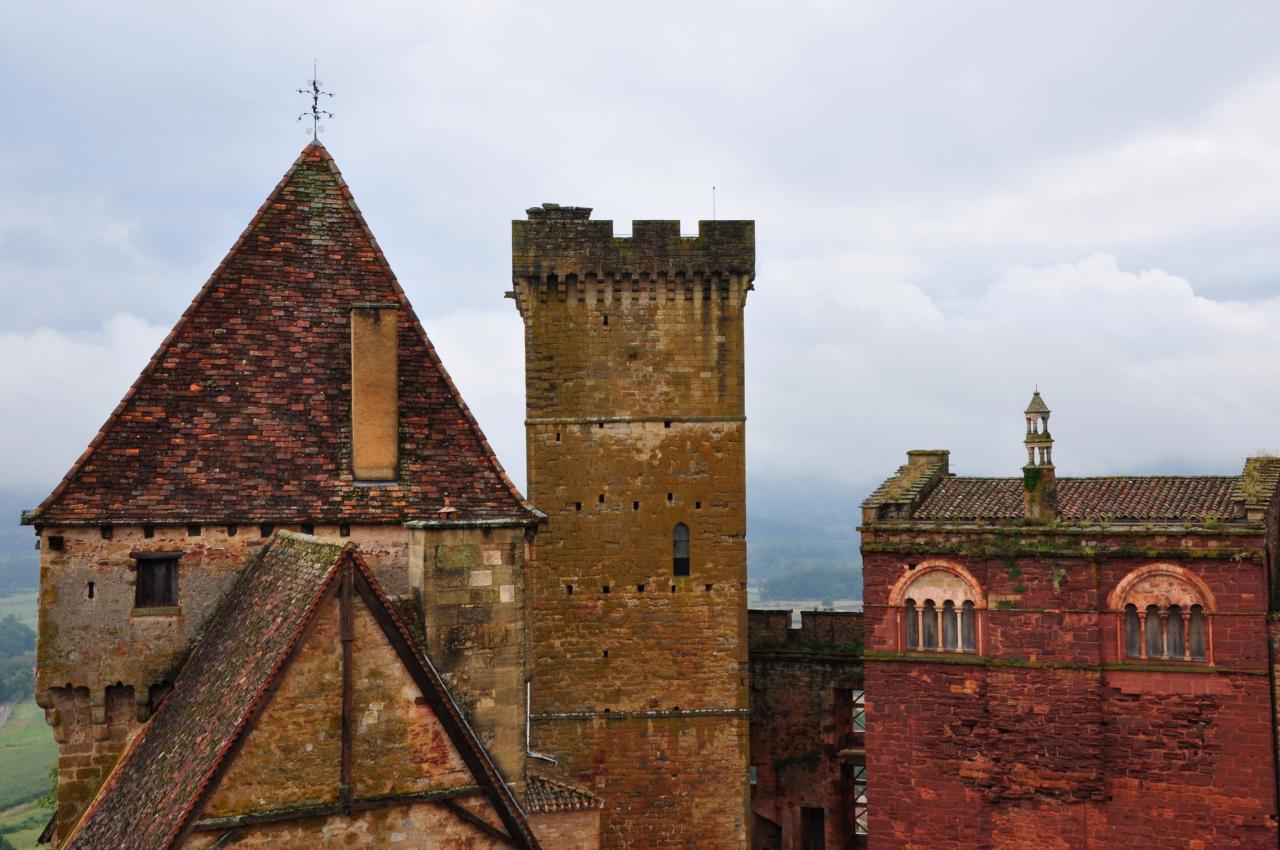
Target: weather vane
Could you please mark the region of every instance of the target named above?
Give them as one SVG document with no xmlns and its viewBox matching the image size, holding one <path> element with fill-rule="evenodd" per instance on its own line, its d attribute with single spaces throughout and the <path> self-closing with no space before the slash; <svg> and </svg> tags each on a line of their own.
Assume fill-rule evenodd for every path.
<svg viewBox="0 0 1280 850">
<path fill-rule="evenodd" d="M 297 121 L 301 122 L 310 115 L 314 123 L 310 133 L 313 137 L 318 137 L 318 133 L 324 131 L 319 122 L 322 116 L 330 119 L 334 117 L 333 113 L 319 107 L 319 98 L 323 96 L 334 97 L 333 93 L 322 90 L 323 81 L 319 79 L 316 70 L 316 65 L 313 59 L 313 77 L 306 82 L 307 88 L 298 88 L 297 93 L 310 94 L 312 99 L 312 106 L 310 110 L 299 115 Z"/>
</svg>

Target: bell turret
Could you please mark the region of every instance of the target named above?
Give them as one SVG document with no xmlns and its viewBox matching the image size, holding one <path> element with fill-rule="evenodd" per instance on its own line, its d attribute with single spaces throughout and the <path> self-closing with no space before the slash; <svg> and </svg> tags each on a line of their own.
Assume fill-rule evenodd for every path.
<svg viewBox="0 0 1280 850">
<path fill-rule="evenodd" d="M 1023 467 L 1024 489 L 1024 514 L 1026 519 L 1034 521 L 1046 521 L 1058 518 L 1055 470 L 1052 459 L 1053 440 L 1047 427 L 1051 411 L 1036 390 L 1025 412 L 1027 428 L 1024 443 L 1027 453 L 1027 464 Z"/>
</svg>

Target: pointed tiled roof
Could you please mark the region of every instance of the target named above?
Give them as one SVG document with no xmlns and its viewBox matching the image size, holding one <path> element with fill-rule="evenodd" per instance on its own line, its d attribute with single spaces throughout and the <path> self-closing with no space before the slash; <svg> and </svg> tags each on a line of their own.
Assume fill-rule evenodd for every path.
<svg viewBox="0 0 1280 850">
<path fill-rule="evenodd" d="M 1031 400 L 1025 412 L 1029 414 L 1049 413 L 1050 411 L 1046 404 L 1043 400 L 1039 392 L 1035 391 Z"/>
<path fill-rule="evenodd" d="M 510 482 L 438 358 L 327 150 L 315 141 L 304 149 L 194 300 L 80 459 L 41 506 L 23 517 L 26 522 L 46 524 L 232 522 L 396 521 L 435 514 L 447 503 L 457 520 L 536 516 Z M 350 462 L 350 310 L 358 303 L 398 303 L 400 465 L 398 481 L 391 486 L 355 487 Z"/>
<path fill-rule="evenodd" d="M 68 850 L 167 850 L 190 822 L 237 743 L 270 698 L 273 687 L 322 602 L 338 591 L 344 569 L 353 571 L 353 584 L 395 644 L 404 648 L 412 675 L 497 811 L 516 847 L 537 848 L 525 817 L 429 660 L 412 647 L 410 633 L 352 543 L 345 546 L 280 531 L 265 551 L 256 556 L 214 613 L 162 705 L 129 745 L 63 846 Z"/>
</svg>

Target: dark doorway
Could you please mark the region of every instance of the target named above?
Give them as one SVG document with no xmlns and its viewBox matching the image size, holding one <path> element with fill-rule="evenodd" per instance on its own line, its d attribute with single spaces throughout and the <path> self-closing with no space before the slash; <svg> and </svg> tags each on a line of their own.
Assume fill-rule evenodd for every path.
<svg viewBox="0 0 1280 850">
<path fill-rule="evenodd" d="M 824 808 L 802 807 L 801 812 L 801 850 L 825 850 L 825 823 Z"/>
</svg>

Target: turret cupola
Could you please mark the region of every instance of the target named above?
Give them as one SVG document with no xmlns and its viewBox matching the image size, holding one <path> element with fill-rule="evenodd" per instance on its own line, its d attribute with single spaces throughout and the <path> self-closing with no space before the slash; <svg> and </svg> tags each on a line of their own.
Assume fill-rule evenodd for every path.
<svg viewBox="0 0 1280 850">
<path fill-rule="evenodd" d="M 1037 522 L 1057 519 L 1056 477 L 1052 459 L 1053 441 L 1048 429 L 1048 423 L 1051 411 L 1036 390 L 1025 412 L 1027 429 L 1024 442 L 1027 452 L 1027 463 L 1023 469 L 1025 518 Z"/>
</svg>

